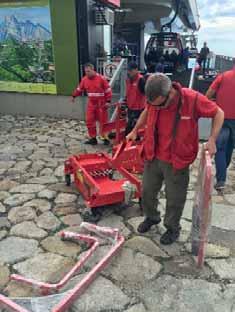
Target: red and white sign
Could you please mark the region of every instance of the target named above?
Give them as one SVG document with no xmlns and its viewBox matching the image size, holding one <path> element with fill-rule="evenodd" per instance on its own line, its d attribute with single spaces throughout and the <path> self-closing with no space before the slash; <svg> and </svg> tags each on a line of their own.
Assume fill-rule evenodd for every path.
<svg viewBox="0 0 235 312">
<path fill-rule="evenodd" d="M 120 7 L 120 0 L 100 0 L 100 2 L 105 3 L 105 4 L 117 7 Z"/>
</svg>

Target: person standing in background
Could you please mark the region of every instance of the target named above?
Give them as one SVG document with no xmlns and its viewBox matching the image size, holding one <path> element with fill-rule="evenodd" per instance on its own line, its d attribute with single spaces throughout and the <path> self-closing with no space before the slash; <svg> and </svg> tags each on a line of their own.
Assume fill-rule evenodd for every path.
<svg viewBox="0 0 235 312">
<path fill-rule="evenodd" d="M 207 61 L 210 51 L 208 47 L 206 42 L 204 42 L 204 46 L 202 47 L 200 51 L 200 55 L 199 60 L 200 58 L 200 65 L 202 66 L 203 72 L 203 76 L 205 76 L 205 72 L 207 64 Z"/>
<path fill-rule="evenodd" d="M 128 65 L 128 77 L 126 83 L 126 96 L 125 100 L 128 110 L 128 123 L 126 129 L 126 135 L 133 129 L 140 115 L 144 109 L 146 104 L 146 99 L 144 89 L 145 84 L 145 80 L 144 78 L 140 73 L 138 69 L 138 65 L 134 62 L 130 62 Z"/>
<path fill-rule="evenodd" d="M 206 94 L 209 99 L 216 98 L 216 102 L 221 108 L 224 111 L 225 117 L 224 123 L 216 142 L 217 147 L 217 151 L 215 156 L 216 172 L 216 180 L 215 189 L 220 192 L 224 191 L 227 175 L 227 170 L 231 162 L 234 146 L 235 148 L 235 107 L 234 103 L 235 93 L 235 58 L 233 61 L 233 69 L 225 72 L 217 76 L 217 77 L 211 85 L 209 89 Z"/>
<path fill-rule="evenodd" d="M 85 76 L 81 81 L 80 85 L 76 88 L 72 94 L 72 102 L 78 96 L 84 95 L 85 91 L 88 97 L 88 102 L 86 114 L 86 124 L 88 130 L 89 138 L 84 144 L 96 145 L 98 143 L 96 138 L 97 134 L 96 126 L 96 122 L 99 122 L 100 126 L 101 126 L 100 131 L 101 136 L 104 138 L 104 145 L 109 145 L 109 141 L 107 138 L 107 134 L 102 132 L 102 125 L 108 122 L 107 105 L 111 102 L 112 96 L 112 91 L 107 80 L 102 76 L 95 71 L 93 65 L 89 63 L 85 65 Z"/>
</svg>

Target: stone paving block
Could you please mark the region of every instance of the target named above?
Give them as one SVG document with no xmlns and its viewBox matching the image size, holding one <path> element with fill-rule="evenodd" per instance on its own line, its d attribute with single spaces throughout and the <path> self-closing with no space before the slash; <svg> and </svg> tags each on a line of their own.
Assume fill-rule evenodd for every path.
<svg viewBox="0 0 235 312">
<path fill-rule="evenodd" d="M 127 310 L 124 311 L 127 312 L 147 312 L 143 304 L 141 303 L 142 304 L 135 305 L 130 308 Z"/>
<path fill-rule="evenodd" d="M 235 210 L 235 207 L 223 204 L 215 204 L 213 205 L 212 220 L 212 225 L 221 229 L 234 231 Z"/>
<path fill-rule="evenodd" d="M 36 218 L 36 214 L 35 210 L 30 207 L 25 206 L 22 206 L 18 207 L 14 207 L 10 210 L 8 214 L 8 218 L 11 223 L 16 224 L 25 221 L 33 220 Z"/>
<path fill-rule="evenodd" d="M 11 228 L 10 235 L 15 236 L 26 238 L 35 239 L 39 240 L 45 238 L 48 234 L 47 232 L 36 226 L 34 222 L 29 221 L 25 221 L 16 225 Z"/>
<path fill-rule="evenodd" d="M 34 198 L 35 196 L 35 194 L 15 194 L 11 196 L 6 199 L 5 199 L 4 203 L 5 205 L 9 205 L 11 207 L 18 206 Z"/>
<path fill-rule="evenodd" d="M 121 250 L 104 272 L 105 275 L 110 277 L 123 285 L 126 283 L 130 285 L 134 285 L 141 284 L 142 282 L 150 280 L 156 277 L 162 269 L 162 265 L 157 261 L 148 256 L 141 253 L 128 248 L 122 248 Z M 95 253 L 94 257 L 87 262 L 86 267 L 91 268 L 106 254 L 110 247 L 106 246 L 101 246 Z"/>
<path fill-rule="evenodd" d="M 121 233 L 126 237 L 124 238 L 128 238 L 131 233 L 131 231 L 127 228 L 123 222 L 123 218 L 119 216 L 113 214 L 105 218 L 101 218 L 103 219 L 97 224 L 100 226 L 105 226 L 119 229 Z"/>
<path fill-rule="evenodd" d="M 10 275 L 10 271 L 8 267 L 7 266 L 0 263 L 0 291 L 5 287 L 9 280 Z"/>
<path fill-rule="evenodd" d="M 165 258 L 169 258 L 169 256 L 154 243 L 149 239 L 145 237 L 140 236 L 136 236 L 127 241 L 126 240 L 125 247 L 129 248 L 140 252 L 148 256 L 155 257 Z"/>
<path fill-rule="evenodd" d="M 149 312 L 208 312 L 208 311 L 212 312 L 231 311 L 233 304 L 232 300 L 224 300 L 222 290 L 220 285 L 202 280 L 180 279 L 170 276 L 165 275 L 151 282 L 147 283 L 140 293 L 140 297 Z"/>
<path fill-rule="evenodd" d="M 71 308 L 71 312 L 76 312 L 80 311 L 85 312 L 95 312 L 112 311 L 121 311 L 129 304 L 130 300 L 116 285 L 107 279 L 103 277 L 99 276 L 90 286 L 84 294 L 73 304 Z M 75 279 L 76 283 L 85 275 L 81 275 Z"/>
<path fill-rule="evenodd" d="M 44 253 L 36 256 L 32 258 L 14 265 L 14 269 L 20 274 L 28 278 L 34 279 L 39 281 L 46 282 L 55 283 L 59 281 L 75 264 L 73 260 L 66 257 L 62 257 L 61 255 L 57 255 L 52 253 Z"/>
<path fill-rule="evenodd" d="M 37 225 L 41 228 L 46 229 L 44 230 L 54 231 L 60 227 L 61 223 L 59 219 L 55 216 L 54 215 L 54 214 L 49 211 L 48 211 L 39 216 L 36 221 Z"/>
<path fill-rule="evenodd" d="M 76 195 L 64 193 L 61 193 L 56 197 L 55 202 L 57 204 L 67 204 L 72 203 L 76 201 L 77 197 Z"/>
<path fill-rule="evenodd" d="M 24 204 L 24 207 L 30 207 L 35 209 L 38 214 L 38 212 L 43 213 L 49 211 L 51 208 L 51 204 L 48 200 L 44 199 L 34 199 L 30 201 L 29 201 Z"/>
<path fill-rule="evenodd" d="M 41 242 L 41 246 L 47 251 L 53 253 L 59 254 L 63 256 L 70 257 L 75 257 L 81 251 L 81 247 L 77 244 L 73 243 L 69 241 L 62 241 L 60 237 L 56 236 L 52 236 L 54 237 L 48 237 Z"/>
<path fill-rule="evenodd" d="M 61 218 L 60 218 L 63 223 L 70 226 L 76 226 L 81 224 L 83 220 L 82 219 L 80 215 L 78 214 L 72 214 L 65 216 Z"/>
<path fill-rule="evenodd" d="M 207 260 L 207 262 L 212 269 L 214 270 L 215 274 L 216 274 L 222 279 L 235 280 L 235 258 L 231 258 L 229 259 L 219 259 Z"/>
<path fill-rule="evenodd" d="M 38 247 L 38 243 L 36 240 L 19 238 L 17 237 L 9 237 L 0 241 L 0 249 L 1 261 L 5 263 L 13 264 L 31 257 L 36 253 Z"/>
</svg>

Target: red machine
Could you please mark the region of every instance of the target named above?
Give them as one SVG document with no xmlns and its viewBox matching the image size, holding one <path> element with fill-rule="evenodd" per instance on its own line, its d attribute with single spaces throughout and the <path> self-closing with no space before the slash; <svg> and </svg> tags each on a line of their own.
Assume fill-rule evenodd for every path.
<svg viewBox="0 0 235 312">
<path fill-rule="evenodd" d="M 139 132 L 140 141 L 125 143 L 125 132 L 127 123 L 126 106 L 120 102 L 109 105 L 115 107 L 112 117 L 108 123 L 101 125 L 102 132 L 107 133 L 113 133 L 115 145 L 113 149 L 113 158 L 104 153 L 84 154 L 71 156 L 65 163 L 64 171 L 66 184 L 70 187 L 71 181 L 71 175 L 73 175 L 75 184 L 85 201 L 86 206 L 91 210 L 83 216 L 89 221 L 97 221 L 102 213 L 97 208 L 108 205 L 119 204 L 124 202 L 129 202 L 131 198 L 140 198 L 141 194 L 141 182 L 133 173 L 142 173 L 144 163 L 142 158 L 143 144 L 143 135 L 144 131 Z M 96 219 L 91 219 L 91 214 Z"/>
<path fill-rule="evenodd" d="M 116 162 L 118 159 L 118 165 L 125 168 L 127 170 L 134 173 L 142 173 L 144 165 L 143 157 L 143 145 L 144 129 L 140 129 L 138 132 L 138 136 L 139 140 L 138 141 L 126 144 L 125 141 L 125 134 L 127 123 L 127 109 L 125 104 L 121 102 L 119 102 L 110 105 L 110 107 L 114 106 L 115 108 L 111 119 L 108 123 L 101 125 L 103 133 L 109 133 L 111 138 L 113 137 L 114 139 L 113 155 Z"/>
<path fill-rule="evenodd" d="M 119 157 L 122 154 L 123 146 L 120 146 L 113 158 L 104 153 L 74 155 L 65 161 L 65 166 L 64 170 L 65 174 L 65 179 L 68 186 L 71 184 L 71 175 L 73 175 L 75 184 L 85 201 L 87 208 L 90 208 L 93 216 L 97 216 L 98 211 L 96 208 L 108 205 L 119 204 L 124 202 L 128 203 L 131 198 L 140 198 L 141 194 L 141 181 L 126 169 L 124 167 Z M 128 150 L 133 152 L 136 147 Z M 135 165 L 135 161 L 132 161 L 132 165 Z"/>
<path fill-rule="evenodd" d="M 135 174 L 143 173 L 144 167 L 143 148 L 144 150 L 143 140 L 138 140 L 140 141 L 131 142 L 133 141 L 126 143 L 124 142 L 116 146 L 114 146 L 113 151 L 113 161 L 115 161 L 116 165 L 122 166 L 123 167 L 128 171 L 132 173 L 137 173 Z"/>
</svg>

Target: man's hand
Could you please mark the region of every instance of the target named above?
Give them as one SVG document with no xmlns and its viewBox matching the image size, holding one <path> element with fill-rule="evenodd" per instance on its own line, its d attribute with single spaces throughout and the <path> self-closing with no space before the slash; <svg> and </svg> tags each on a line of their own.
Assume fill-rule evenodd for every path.
<svg viewBox="0 0 235 312">
<path fill-rule="evenodd" d="M 106 102 L 104 107 L 108 109 L 111 105 L 111 102 Z"/>
<path fill-rule="evenodd" d="M 129 141 L 136 141 L 137 137 L 137 132 L 134 128 L 126 137 L 126 140 Z"/>
<path fill-rule="evenodd" d="M 214 138 L 212 137 L 210 137 L 208 141 L 205 145 L 206 150 L 208 151 L 211 157 L 213 157 L 215 154 L 217 150 L 216 147 L 216 143 Z"/>
</svg>

